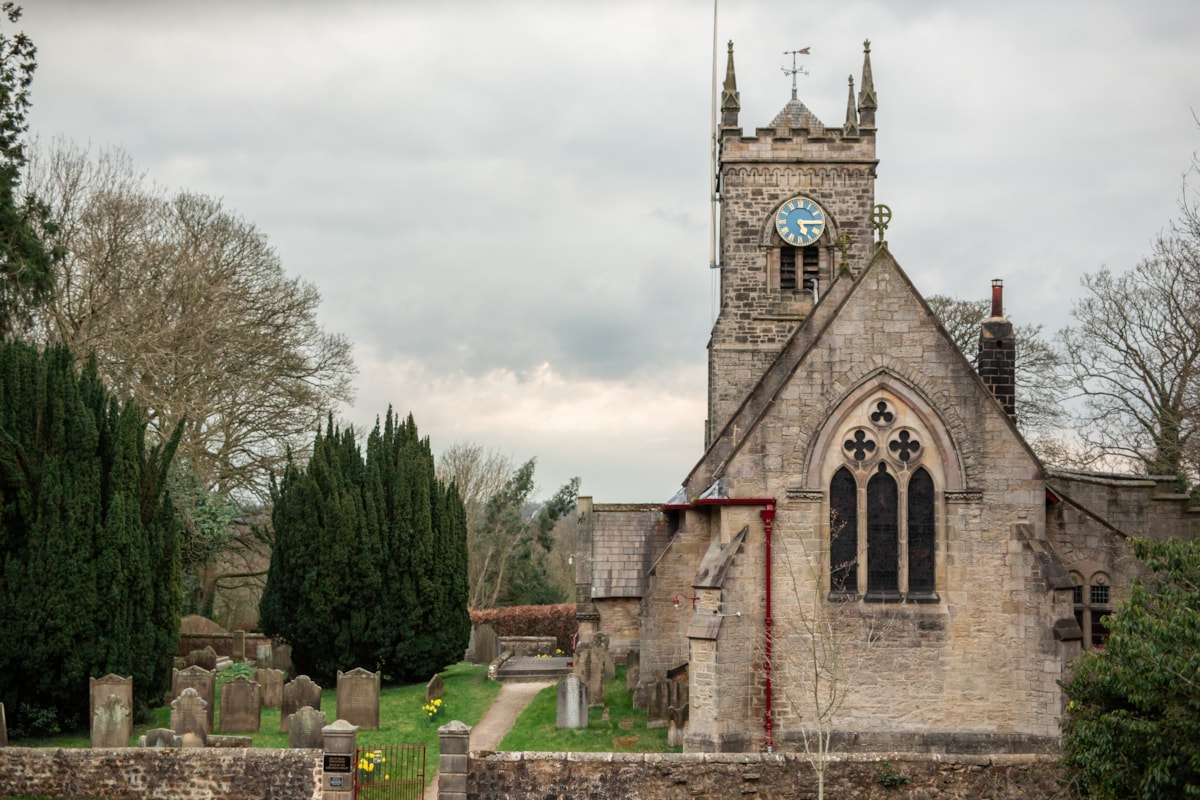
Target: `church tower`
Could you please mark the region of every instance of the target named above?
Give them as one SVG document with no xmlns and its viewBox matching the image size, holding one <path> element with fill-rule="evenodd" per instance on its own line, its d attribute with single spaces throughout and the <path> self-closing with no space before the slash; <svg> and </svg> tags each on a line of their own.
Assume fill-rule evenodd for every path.
<svg viewBox="0 0 1200 800">
<path fill-rule="evenodd" d="M 876 173 L 875 125 L 876 97 L 870 63 L 870 44 L 865 41 L 862 77 L 856 102 L 852 76 L 844 126 L 827 128 L 796 96 L 794 74 L 792 96 L 769 126 L 745 137 L 738 123 L 740 105 L 730 41 L 725 82 L 722 90 L 719 167 L 720 225 L 720 308 L 709 342 L 709 391 L 705 446 L 713 443 L 800 323 L 839 274 L 855 274 L 865 266 L 873 251 L 870 218 Z"/>
</svg>

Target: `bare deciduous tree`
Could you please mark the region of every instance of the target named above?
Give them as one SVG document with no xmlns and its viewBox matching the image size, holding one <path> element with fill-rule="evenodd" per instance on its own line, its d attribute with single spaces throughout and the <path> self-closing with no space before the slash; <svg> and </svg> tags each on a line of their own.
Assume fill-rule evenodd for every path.
<svg viewBox="0 0 1200 800">
<path fill-rule="evenodd" d="M 1062 402 L 1067 388 L 1060 355 L 1042 336 L 1042 325 L 1014 325 L 1016 341 L 1016 406 L 1018 427 L 1036 446 L 1066 423 Z M 941 295 L 934 295 L 925 299 L 951 337 L 973 366 L 977 366 L 981 325 L 990 313 L 990 300 L 969 301 Z"/>
<path fill-rule="evenodd" d="M 1123 275 L 1115 275 L 1106 269 L 1083 277 L 1084 297 L 1075 304 L 1072 312 L 1077 324 L 1059 333 L 1073 388 L 1084 399 L 1075 426 L 1094 459 L 1125 458 L 1150 474 L 1179 476 L 1187 482 L 1195 482 L 1200 466 L 1200 272 L 1200 220 L 1195 203 L 1189 204 L 1186 185 L 1181 218 L 1156 240 L 1151 255 Z"/>
<path fill-rule="evenodd" d="M 81 360 L 93 354 L 110 389 L 137 400 L 147 417 L 151 434 L 166 436 L 183 419 L 185 430 L 179 453 L 207 489 L 248 502 L 266 500 L 269 475 L 283 464 L 288 448 L 303 449 L 324 416 L 352 396 L 350 379 L 354 371 L 349 342 L 342 336 L 326 333 L 315 319 L 320 298 L 315 286 L 285 274 L 278 255 L 261 232 L 211 197 L 186 192 L 170 195 L 150 185 L 119 150 L 92 155 L 87 149 L 59 141 L 34 151 L 25 184 L 52 207 L 58 230 L 50 233 L 50 242 L 65 253 L 53 303 L 36 318 L 33 333 L 46 340 L 65 342 Z"/>
</svg>

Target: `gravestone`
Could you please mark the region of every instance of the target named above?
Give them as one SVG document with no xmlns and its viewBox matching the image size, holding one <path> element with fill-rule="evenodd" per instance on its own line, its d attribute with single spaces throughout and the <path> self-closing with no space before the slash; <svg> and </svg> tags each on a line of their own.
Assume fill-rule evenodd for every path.
<svg viewBox="0 0 1200 800">
<path fill-rule="evenodd" d="M 615 661 L 610 652 L 610 639 L 608 635 L 599 632 L 593 635 L 592 643 L 593 649 L 597 649 L 601 651 L 603 655 L 603 661 L 601 665 L 603 670 L 603 681 L 612 680 L 615 676 Z"/>
<path fill-rule="evenodd" d="M 626 690 L 630 692 L 635 692 L 638 686 L 640 679 L 640 650 L 635 648 L 630 650 L 626 657 Z"/>
<path fill-rule="evenodd" d="M 324 745 L 322 730 L 327 724 L 326 714 L 311 707 L 305 706 L 288 717 L 289 748 L 322 749 Z"/>
<path fill-rule="evenodd" d="M 474 628 L 473 664 L 489 664 L 499 656 L 499 638 L 492 625 L 484 624 Z"/>
<path fill-rule="evenodd" d="M 265 644 L 257 644 L 255 647 L 256 659 L 255 657 L 256 667 L 260 669 L 268 669 L 273 668 L 273 661 L 272 646 L 269 642 Z"/>
<path fill-rule="evenodd" d="M 584 728 L 588 727 L 587 696 L 587 688 L 580 680 L 578 676 L 573 673 L 566 676 L 557 686 L 557 703 L 556 724 L 558 728 Z"/>
<path fill-rule="evenodd" d="M 219 729 L 221 733 L 257 733 L 260 729 L 260 715 L 262 704 L 262 690 L 260 685 L 242 675 L 224 684 L 221 691 L 220 706 Z"/>
<path fill-rule="evenodd" d="M 128 747 L 132 731 L 132 713 L 130 708 L 124 704 L 120 697 L 110 694 L 93 712 L 91 731 L 91 747 L 96 748 L 107 748 Z"/>
<path fill-rule="evenodd" d="M 337 678 L 337 719 L 346 721 L 363 729 L 378 729 L 379 722 L 380 672 L 373 673 L 361 668 L 357 668 L 345 673 L 339 670 Z"/>
<path fill-rule="evenodd" d="M 193 666 L 180 670 L 173 670 L 171 699 L 179 697 L 186 688 L 193 688 L 207 704 L 208 724 L 209 731 L 213 729 L 215 706 L 215 673 L 198 666 Z"/>
<path fill-rule="evenodd" d="M 437 698 L 441 697 L 445 692 L 444 682 L 440 675 L 435 675 L 427 682 L 425 692 L 425 702 L 428 703 Z"/>
<path fill-rule="evenodd" d="M 185 688 L 177 698 L 171 702 L 170 727 L 182 738 L 181 747 L 204 747 L 210 730 L 206 702 L 193 688 Z"/>
<path fill-rule="evenodd" d="M 277 669 L 289 674 L 295 669 L 291 658 L 292 650 L 291 645 L 276 643 L 272 645 L 272 668 Z"/>
<path fill-rule="evenodd" d="M 668 746 L 683 746 L 686 727 L 689 715 L 689 706 L 686 702 L 682 707 L 669 706 L 668 711 L 668 726 L 667 742 Z"/>
<path fill-rule="evenodd" d="M 284 679 L 284 673 L 279 670 L 265 668 L 256 670 L 253 674 L 254 681 L 262 687 L 262 706 L 269 708 L 281 708 Z"/>
<path fill-rule="evenodd" d="M 213 671 L 216 669 L 217 657 L 216 651 L 210 646 L 203 647 L 205 648 L 190 651 L 185 657 L 185 665 L 188 667 L 198 666 L 209 671 Z"/>
<path fill-rule="evenodd" d="M 603 706 L 605 702 L 605 665 L 608 657 L 606 648 L 594 639 L 591 643 L 581 646 L 576 654 L 574 661 L 574 672 L 587 689 L 588 704 L 595 706 Z"/>
<path fill-rule="evenodd" d="M 681 709 L 688 705 L 688 684 L 669 678 L 661 678 L 647 685 L 647 728 L 654 728 L 668 727 L 672 708 Z"/>
<path fill-rule="evenodd" d="M 90 710 L 92 730 L 92 747 L 128 747 L 132 732 L 133 685 L 131 678 L 109 674 L 99 678 L 89 678 Z"/>
<path fill-rule="evenodd" d="M 148 732 L 139 738 L 139 746 L 143 747 L 158 748 L 176 748 L 181 746 L 181 738 L 172 730 L 164 728 L 157 728 L 146 731 Z"/>
<path fill-rule="evenodd" d="M 0 747 L 7 747 L 8 743 L 6 723 L 4 703 L 0 703 Z"/>
<path fill-rule="evenodd" d="M 231 658 L 235 663 L 239 663 L 245 660 L 245 631 L 241 630 L 236 630 L 231 632 Z"/>
<path fill-rule="evenodd" d="M 289 731 L 288 724 L 288 717 L 306 706 L 320 711 L 321 701 L 321 687 L 303 674 L 283 686 L 280 716 L 280 732 L 285 733 Z"/>
</svg>

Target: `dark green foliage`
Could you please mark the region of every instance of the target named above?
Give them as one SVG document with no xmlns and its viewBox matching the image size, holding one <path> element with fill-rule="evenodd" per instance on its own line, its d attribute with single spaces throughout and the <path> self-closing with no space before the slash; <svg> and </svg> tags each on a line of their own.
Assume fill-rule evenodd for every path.
<svg viewBox="0 0 1200 800">
<path fill-rule="evenodd" d="M 36 47 L 22 31 L 12 35 L 0 30 L 0 335 L 11 335 L 27 322 L 31 308 L 48 300 L 53 284 L 52 267 L 60 254 L 44 245 L 39 231 L 54 233 L 49 207 L 32 196 L 17 197 L 21 169 L 26 162 L 22 136 L 27 131 L 26 115 L 30 106 L 29 91 L 36 66 Z M 11 2 L 2 2 L 0 11 L 11 24 L 17 24 L 21 15 L 21 8 Z"/>
<path fill-rule="evenodd" d="M 57 346 L 43 352 L 25 343 L 0 343 L 0 690 L 12 727 L 26 734 L 41 733 L 58 726 L 80 726 L 86 722 L 88 678 L 111 673 L 134 677 L 135 702 L 141 711 L 164 694 L 178 637 L 180 609 L 178 530 L 164 482 L 178 434 L 164 446 L 147 450 L 138 407 L 110 398 L 91 366 L 78 374 L 69 351 Z"/>
<path fill-rule="evenodd" d="M 365 458 L 350 430 L 342 431 L 329 422 L 316 439 L 311 460 L 304 469 L 291 462 L 275 492 L 273 518 L 275 541 L 267 583 L 259 609 L 263 630 L 289 641 L 297 668 L 318 680 L 330 681 L 340 671 L 359 667 L 382 670 L 387 681 L 422 681 L 461 658 L 469 637 L 470 625 L 467 610 L 466 515 L 456 488 L 437 481 L 428 440 L 419 438 L 412 416 L 402 423 L 389 408 L 385 421 L 368 435 Z"/>
<path fill-rule="evenodd" d="M 1135 541 L 1135 553 L 1155 572 L 1148 580 L 1135 584 L 1128 599 L 1109 619 L 1110 636 L 1104 650 L 1087 652 L 1078 660 L 1075 676 L 1065 688 L 1069 703 L 1063 725 L 1065 764 L 1083 794 L 1100 798 L 1141 798 L 1145 800 L 1200 796 L 1200 542 L 1167 541 L 1159 542 Z"/>
</svg>

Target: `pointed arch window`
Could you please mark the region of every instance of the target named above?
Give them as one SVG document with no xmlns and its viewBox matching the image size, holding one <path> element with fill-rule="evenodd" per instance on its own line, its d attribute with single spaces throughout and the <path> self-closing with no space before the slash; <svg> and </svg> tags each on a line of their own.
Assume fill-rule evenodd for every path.
<svg viewBox="0 0 1200 800">
<path fill-rule="evenodd" d="M 910 593 L 932 594 L 935 590 L 934 560 L 935 540 L 934 483 L 928 472 L 922 468 L 916 471 L 909 480 L 907 495 L 908 585 Z"/>
<path fill-rule="evenodd" d="M 838 594 L 856 594 L 858 579 L 857 561 L 858 557 L 858 516 L 857 512 L 858 494 L 856 481 L 848 469 L 843 467 L 836 472 L 830 485 L 830 566 L 831 592 Z"/>
<path fill-rule="evenodd" d="M 842 429 L 832 446 L 837 448 L 842 462 L 829 480 L 829 587 L 831 597 L 861 596 L 866 602 L 937 602 L 938 518 L 937 472 L 929 468 L 927 432 L 904 419 L 904 412 L 890 398 L 882 397 L 863 405 L 863 416 Z"/>
<path fill-rule="evenodd" d="M 882 598 L 899 592 L 899 549 L 898 496 L 896 481 L 887 471 L 886 464 L 880 464 L 878 472 L 869 480 L 867 487 L 867 529 L 868 569 L 867 592 Z"/>
</svg>

